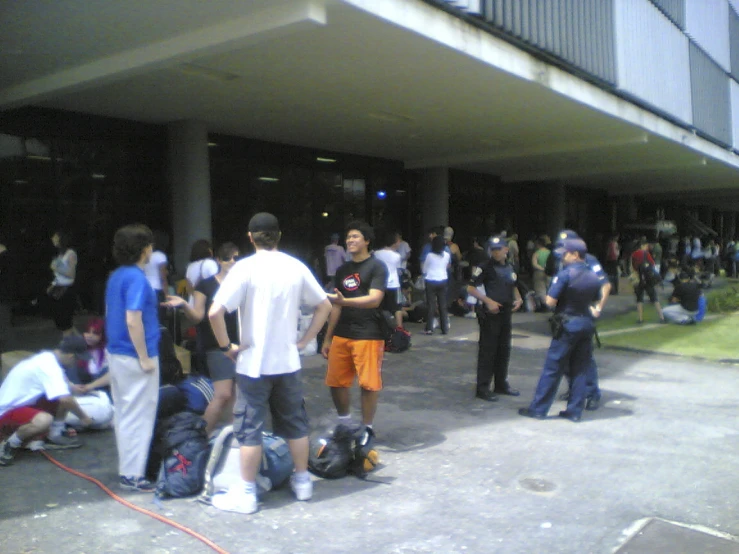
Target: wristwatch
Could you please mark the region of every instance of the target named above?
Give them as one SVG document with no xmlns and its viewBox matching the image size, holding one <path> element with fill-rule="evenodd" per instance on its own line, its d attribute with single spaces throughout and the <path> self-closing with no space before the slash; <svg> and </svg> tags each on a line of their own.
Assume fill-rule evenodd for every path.
<svg viewBox="0 0 739 554">
<path fill-rule="evenodd" d="M 219 346 L 219 350 L 223 352 L 227 352 L 229 351 L 231 347 L 231 343 L 227 344 L 229 345 L 223 346 L 224 347 Z"/>
</svg>

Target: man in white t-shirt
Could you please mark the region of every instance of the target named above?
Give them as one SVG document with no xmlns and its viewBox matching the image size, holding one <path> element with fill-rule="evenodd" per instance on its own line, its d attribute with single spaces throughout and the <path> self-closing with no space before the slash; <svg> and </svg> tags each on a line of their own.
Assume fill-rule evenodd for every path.
<svg viewBox="0 0 739 554">
<path fill-rule="evenodd" d="M 404 240 L 399 232 L 397 235 L 398 245 L 396 250 L 401 257 L 401 268 L 405 270 L 407 267 L 407 263 L 410 257 L 412 250 L 409 244 Z"/>
<path fill-rule="evenodd" d="M 215 337 L 221 350 L 236 360 L 237 399 L 234 408 L 234 433 L 240 444 L 242 482 L 232 486 L 227 493 L 214 496 L 211 504 L 219 509 L 248 514 L 258 511 L 256 477 L 262 458 L 262 432 L 267 411 L 271 410 L 274 432 L 288 441 L 295 468 L 290 484 L 297 500 L 310 500 L 313 487 L 307 468 L 309 451 L 308 420 L 304 405 L 299 351 L 319 333 L 332 308 L 326 294 L 309 269 L 298 260 L 277 250 L 280 234 L 278 220 L 274 215 L 262 212 L 255 215 L 249 222 L 249 237 L 256 250 L 255 254 L 236 263 L 223 281 L 213 300 L 209 315 Z M 225 323 L 225 313 L 237 310 L 240 314 L 240 346 L 230 344 Z M 301 338 L 296 337 L 301 305 L 315 307 L 312 323 Z"/>
<path fill-rule="evenodd" d="M 324 248 L 324 255 L 326 266 L 326 275 L 328 283 L 327 288 L 332 291 L 333 288 L 334 278 L 337 268 L 344 264 L 346 253 L 344 248 L 338 244 L 339 240 L 339 236 L 338 233 L 333 233 L 330 238 L 332 242 Z"/>
<path fill-rule="evenodd" d="M 374 257 L 382 262 L 387 266 L 388 272 L 387 287 L 380 308 L 394 315 L 396 323 L 396 327 L 403 328 L 403 313 L 401 309 L 399 300 L 400 282 L 399 272 L 402 261 L 401 256 L 397 251 L 400 241 L 400 237 L 397 233 L 393 232 L 387 234 L 384 240 L 384 247 L 374 252 Z"/>
<path fill-rule="evenodd" d="M 167 278 L 167 257 L 165 253 L 156 249 L 152 254 L 149 262 L 144 267 L 144 272 L 146 277 L 153 289 L 158 295 L 167 289 L 168 285 Z"/>
<path fill-rule="evenodd" d="M 49 433 L 44 449 L 67 449 L 82 446 L 78 440 L 63 435 L 66 413 L 72 411 L 84 426 L 92 425 L 92 421 L 79 405 L 72 395 L 62 366 L 73 367 L 79 359 L 89 359 L 87 344 L 82 337 L 72 335 L 64 338 L 55 350 L 42 352 L 21 362 L 10 371 L 0 387 L 0 436 L 5 437 L 0 444 L 0 466 L 11 465 L 22 444 L 28 440 Z"/>
</svg>

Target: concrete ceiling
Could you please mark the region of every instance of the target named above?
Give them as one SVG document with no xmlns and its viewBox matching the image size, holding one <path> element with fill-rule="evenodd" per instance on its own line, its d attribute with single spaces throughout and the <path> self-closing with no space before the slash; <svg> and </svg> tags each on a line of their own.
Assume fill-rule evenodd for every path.
<svg viewBox="0 0 739 554">
<path fill-rule="evenodd" d="M 401 160 L 409 167 L 447 166 L 495 174 L 510 182 L 559 180 L 572 185 L 601 188 L 613 193 L 677 193 L 700 190 L 703 196 L 720 189 L 723 207 L 735 189 L 739 197 L 739 169 L 721 160 L 580 103 L 539 84 L 518 77 L 340 1 L 265 0 L 202 2 L 195 0 L 173 0 L 91 3 L 84 0 L 48 1 L 3 2 L 0 12 L 3 33 L 0 37 L 0 109 L 30 104 L 161 124 L 182 119 L 204 120 L 213 132 Z M 698 140 L 685 130 L 686 140 Z"/>
</svg>

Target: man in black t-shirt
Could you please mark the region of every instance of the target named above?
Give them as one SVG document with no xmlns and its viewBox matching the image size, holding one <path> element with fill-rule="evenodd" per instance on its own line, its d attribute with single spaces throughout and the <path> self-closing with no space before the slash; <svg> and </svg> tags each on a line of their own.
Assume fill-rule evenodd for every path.
<svg viewBox="0 0 739 554">
<path fill-rule="evenodd" d="M 352 260 L 339 267 L 335 275 L 336 291 L 328 296 L 333 306 L 321 352 L 328 361 L 326 383 L 330 388 L 340 423 L 350 424 L 350 390 L 356 374 L 361 390 L 362 423 L 366 428 L 365 440 L 369 441 L 374 435 L 372 428 L 379 392 L 382 388 L 381 371 L 385 340 L 379 308 L 384 296 L 388 274 L 387 266 L 369 254 L 369 246 L 374 237 L 373 229 L 366 223 L 357 221 L 349 224 L 346 239 L 347 252 L 351 254 Z"/>
<path fill-rule="evenodd" d="M 675 284 L 671 300 L 671 305 L 663 308 L 663 312 L 665 320 L 671 323 L 682 324 L 689 324 L 695 322 L 694 318 L 699 309 L 699 300 L 702 293 L 699 284 L 691 280 L 689 274 L 682 272 Z"/>
</svg>

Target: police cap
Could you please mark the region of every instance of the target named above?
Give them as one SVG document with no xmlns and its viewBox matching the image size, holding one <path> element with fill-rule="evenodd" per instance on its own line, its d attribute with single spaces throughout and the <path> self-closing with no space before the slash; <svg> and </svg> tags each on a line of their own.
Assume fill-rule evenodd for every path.
<svg viewBox="0 0 739 554">
<path fill-rule="evenodd" d="M 577 252 L 584 256 L 587 252 L 587 248 L 586 244 L 582 239 L 576 238 L 568 238 L 561 241 L 560 245 L 556 248 L 555 253 L 561 256 L 567 252 Z"/>
<path fill-rule="evenodd" d="M 488 240 L 487 245 L 488 250 L 494 250 L 508 247 L 507 246 L 507 241 L 505 237 L 499 236 L 493 236 Z"/>
</svg>

